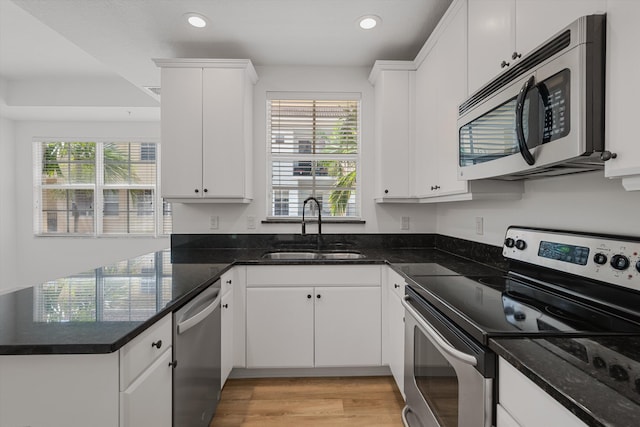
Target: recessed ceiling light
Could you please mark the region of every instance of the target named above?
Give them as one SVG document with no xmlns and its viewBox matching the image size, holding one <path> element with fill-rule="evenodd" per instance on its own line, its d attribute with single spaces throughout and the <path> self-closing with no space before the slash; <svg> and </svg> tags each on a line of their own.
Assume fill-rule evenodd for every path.
<svg viewBox="0 0 640 427">
<path fill-rule="evenodd" d="M 373 15 L 368 15 L 360 18 L 358 19 L 360 28 L 367 30 L 372 29 L 381 23 L 381 18 L 379 16 Z"/>
<path fill-rule="evenodd" d="M 202 28 L 206 27 L 207 23 L 207 19 L 203 15 L 196 13 L 189 13 L 185 15 L 186 18 L 188 23 L 194 27 L 198 28 Z"/>
</svg>

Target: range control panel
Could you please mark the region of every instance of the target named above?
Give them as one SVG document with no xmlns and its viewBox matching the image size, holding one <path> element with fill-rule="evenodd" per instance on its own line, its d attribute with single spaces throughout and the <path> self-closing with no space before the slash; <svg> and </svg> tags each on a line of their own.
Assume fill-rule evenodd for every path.
<svg viewBox="0 0 640 427">
<path fill-rule="evenodd" d="M 640 239 L 606 236 L 591 234 L 544 230 L 521 227 L 511 227 L 507 230 L 503 246 L 503 255 L 507 258 L 545 267 L 633 289 L 640 290 Z"/>
</svg>

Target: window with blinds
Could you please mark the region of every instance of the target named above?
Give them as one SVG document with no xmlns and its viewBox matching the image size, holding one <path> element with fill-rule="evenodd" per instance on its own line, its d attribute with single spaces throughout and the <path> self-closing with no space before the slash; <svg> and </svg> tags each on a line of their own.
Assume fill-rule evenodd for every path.
<svg viewBox="0 0 640 427">
<path fill-rule="evenodd" d="M 267 127 L 270 178 L 268 218 L 302 217 L 303 201 L 312 195 L 320 202 L 323 217 L 360 218 L 360 207 L 358 189 L 359 149 L 360 143 L 360 103 L 359 96 L 351 95 L 350 99 L 267 99 L 268 120 Z M 317 208 L 313 203 L 311 209 Z"/>
<path fill-rule="evenodd" d="M 34 225 L 36 235 L 63 235 L 86 236 L 115 235 L 143 235 L 152 236 L 169 234 L 171 230 L 171 208 L 160 196 L 158 191 L 159 177 L 159 166 L 156 155 L 159 148 L 156 143 L 122 142 L 110 142 L 51 141 L 34 143 L 34 173 L 37 186 Z"/>
</svg>

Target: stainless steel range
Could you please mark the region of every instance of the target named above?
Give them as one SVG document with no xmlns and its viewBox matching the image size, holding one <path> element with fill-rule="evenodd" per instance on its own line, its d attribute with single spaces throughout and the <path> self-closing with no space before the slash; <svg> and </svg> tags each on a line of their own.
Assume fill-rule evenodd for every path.
<svg viewBox="0 0 640 427">
<path fill-rule="evenodd" d="M 640 239 L 513 226 L 507 230 L 502 253 L 509 261 L 509 273 L 490 276 L 414 275 L 406 288 L 405 304 L 405 390 L 407 405 L 403 413 L 405 424 L 412 427 L 489 426 L 494 424 L 496 356 L 488 346 L 490 338 L 509 337 L 529 337 L 544 338 L 541 345 L 578 367 L 590 372 L 604 383 L 614 384 L 629 398 L 640 403 L 640 362 L 626 356 L 624 350 L 607 344 L 606 340 L 622 336 L 640 336 Z"/>
</svg>

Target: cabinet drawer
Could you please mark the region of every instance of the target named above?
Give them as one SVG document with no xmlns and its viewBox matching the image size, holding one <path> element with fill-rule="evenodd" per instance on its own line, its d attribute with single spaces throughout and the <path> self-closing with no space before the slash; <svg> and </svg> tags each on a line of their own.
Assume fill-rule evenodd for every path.
<svg viewBox="0 0 640 427">
<path fill-rule="evenodd" d="M 247 287 L 272 286 L 298 286 L 302 285 L 309 286 L 380 286 L 380 265 L 374 265 L 300 265 L 288 265 L 284 266 L 252 266 L 247 268 Z"/>
<path fill-rule="evenodd" d="M 404 297 L 405 289 L 406 282 L 404 277 L 389 267 L 388 266 L 387 271 L 388 275 L 387 280 L 388 287 L 398 296 L 402 299 Z"/>
<path fill-rule="evenodd" d="M 172 346 L 172 315 L 168 315 L 123 347 L 120 351 L 120 391 L 124 391 L 140 374 L 169 348 Z M 156 345 L 161 341 L 160 346 Z"/>
</svg>

